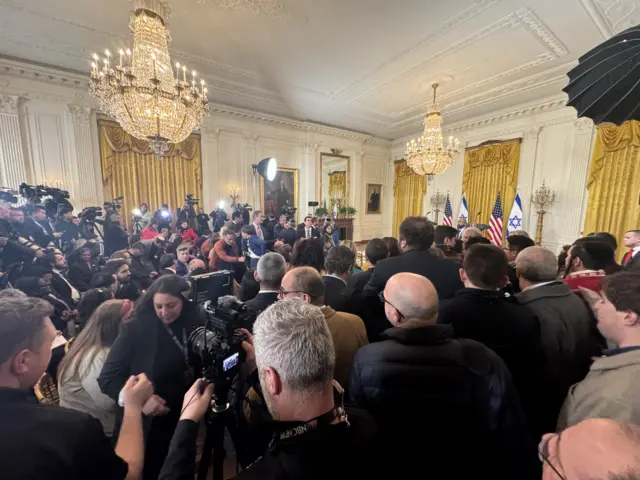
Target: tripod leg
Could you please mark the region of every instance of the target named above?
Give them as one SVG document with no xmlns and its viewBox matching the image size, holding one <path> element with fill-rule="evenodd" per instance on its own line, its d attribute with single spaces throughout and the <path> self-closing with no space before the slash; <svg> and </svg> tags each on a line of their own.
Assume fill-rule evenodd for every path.
<svg viewBox="0 0 640 480">
<path fill-rule="evenodd" d="M 211 463 L 214 444 L 212 425 L 215 417 L 207 423 L 207 429 L 202 454 L 199 465 L 197 479 L 200 480 L 207 480 L 208 472 Z"/>
</svg>

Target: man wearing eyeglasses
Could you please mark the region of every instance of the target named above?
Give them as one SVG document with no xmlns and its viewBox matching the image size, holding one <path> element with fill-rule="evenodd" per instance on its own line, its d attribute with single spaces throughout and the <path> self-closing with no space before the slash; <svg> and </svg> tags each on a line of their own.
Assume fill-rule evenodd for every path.
<svg viewBox="0 0 640 480">
<path fill-rule="evenodd" d="M 564 480 L 605 479 L 633 480 L 640 477 L 640 426 L 629 423 L 619 423 L 604 419 L 588 419 L 558 434 L 546 434 L 539 445 L 539 457 L 543 465 L 542 480 Z"/>
<path fill-rule="evenodd" d="M 388 457 L 406 459 L 401 462 L 392 462 L 391 472 L 385 472 L 389 478 L 443 478 L 539 479 L 539 467 L 525 417 L 506 365 L 494 352 L 476 341 L 456 338 L 452 326 L 436 324 L 439 306 L 437 293 L 433 284 L 423 276 L 410 273 L 401 273 L 392 277 L 379 297 L 384 304 L 385 314 L 393 327 L 383 332 L 380 341 L 361 348 L 356 355 L 350 383 L 351 400 L 358 406 L 367 410 L 381 427 Z M 427 467 L 419 460 L 426 456 L 438 460 Z M 416 435 L 420 441 L 411 441 Z"/>
<path fill-rule="evenodd" d="M 342 312 L 337 312 L 325 304 L 325 286 L 322 278 L 315 269 L 308 267 L 299 267 L 288 272 L 282 280 L 279 296 L 279 300 L 287 300 L 295 298 L 301 299 L 310 304 L 320 307 L 327 323 L 335 346 L 336 362 L 334 373 L 334 377 L 344 388 L 348 387 L 349 378 L 356 352 L 363 346 L 368 344 L 365 326 L 361 318 L 355 315 Z"/>
</svg>

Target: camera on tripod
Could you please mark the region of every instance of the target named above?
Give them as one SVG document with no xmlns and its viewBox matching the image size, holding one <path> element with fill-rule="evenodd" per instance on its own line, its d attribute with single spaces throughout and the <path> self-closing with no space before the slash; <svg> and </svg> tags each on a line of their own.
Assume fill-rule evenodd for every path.
<svg viewBox="0 0 640 480">
<path fill-rule="evenodd" d="M 47 187 L 40 185 L 29 185 L 23 182 L 19 187 L 19 192 L 21 196 L 27 200 L 28 204 L 33 205 L 41 205 L 43 197 L 50 197 L 45 200 L 43 205 L 48 218 L 53 219 L 58 216 L 63 208 L 69 208 L 73 209 L 73 205 L 68 200 L 70 196 L 69 192 L 58 188 Z"/>
<path fill-rule="evenodd" d="M 113 202 L 104 202 L 103 206 L 106 210 L 106 208 L 110 208 L 115 212 L 119 212 L 117 211 L 121 209 L 124 198 L 123 196 L 121 196 L 114 198 Z M 102 217 L 102 214 L 98 215 Z M 95 207 L 93 208 L 97 208 L 99 207 Z"/>
<path fill-rule="evenodd" d="M 288 205 L 283 205 L 281 209 L 281 215 L 285 215 L 287 217 L 287 221 L 295 217 L 295 214 L 297 210 L 297 208 L 289 205 L 287 204 Z"/>
<path fill-rule="evenodd" d="M 218 299 L 217 305 L 210 301 L 205 302 L 203 306 L 207 316 L 205 325 L 195 329 L 188 338 L 188 349 L 195 357 L 194 362 L 201 370 L 202 377 L 207 381 L 214 384 L 217 399 L 222 405 L 226 405 L 228 391 L 245 358 L 245 353 L 242 347 L 242 342 L 247 338 L 237 330 L 249 326 L 255 321 L 256 313 L 230 295 Z"/>
</svg>

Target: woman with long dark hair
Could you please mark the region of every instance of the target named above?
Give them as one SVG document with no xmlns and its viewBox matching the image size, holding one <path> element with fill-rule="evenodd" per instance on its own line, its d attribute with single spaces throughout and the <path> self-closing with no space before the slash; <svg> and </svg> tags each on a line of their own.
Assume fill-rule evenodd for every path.
<svg viewBox="0 0 640 480">
<path fill-rule="evenodd" d="M 400 251 L 398 239 L 394 237 L 385 237 L 381 240 L 383 240 L 387 246 L 389 253 L 389 258 L 395 257 L 400 255 Z"/>
<path fill-rule="evenodd" d="M 77 307 L 78 315 L 76 322 L 77 331 L 82 330 L 98 307 L 108 300 L 114 299 L 114 295 L 110 290 L 103 288 L 94 288 L 84 293 Z"/>
<path fill-rule="evenodd" d="M 154 394 L 144 407 L 145 458 L 144 479 L 157 479 L 167 453 L 173 433 L 178 422 L 184 395 L 193 383 L 194 375 L 188 364 L 187 339 L 194 327 L 203 323 L 198 319 L 196 307 L 184 297 L 190 290 L 189 284 L 178 276 L 162 276 L 154 282 L 136 306 L 133 319 L 124 326 L 111 349 L 98 380 L 102 392 L 117 402 L 121 390 L 130 376 L 145 373 L 154 386 Z M 123 409 L 118 408 L 116 423 L 117 430 Z"/>
<path fill-rule="evenodd" d="M 100 391 L 97 381 L 110 349 L 117 337 L 122 324 L 132 315 L 132 303 L 128 300 L 108 300 L 99 306 L 95 311 L 80 334 L 76 337 L 68 351 L 58 367 L 58 388 L 61 406 L 84 412 L 89 414 L 100 421 L 107 436 L 112 436 L 114 428 L 116 408 L 116 402 Z"/>
<path fill-rule="evenodd" d="M 321 239 L 315 239 L 300 239 L 295 243 L 292 254 L 291 263 L 292 268 L 303 266 L 308 266 L 313 268 L 322 274 L 324 270 L 324 241 Z"/>
</svg>

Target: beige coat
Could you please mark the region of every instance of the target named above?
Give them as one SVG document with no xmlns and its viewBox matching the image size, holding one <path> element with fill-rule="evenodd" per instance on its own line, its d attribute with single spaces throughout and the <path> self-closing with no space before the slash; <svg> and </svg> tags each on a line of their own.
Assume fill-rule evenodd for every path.
<svg viewBox="0 0 640 480">
<path fill-rule="evenodd" d="M 327 305 L 321 308 L 328 326 L 334 343 L 336 362 L 334 373 L 334 379 L 338 381 L 343 388 L 348 388 L 350 376 L 356 352 L 361 347 L 368 344 L 368 340 L 364 323 L 360 317 L 350 314 L 342 312 L 337 312 Z"/>
<path fill-rule="evenodd" d="M 604 418 L 619 421 L 625 421 L 640 424 L 640 350 L 633 350 L 612 356 L 599 358 L 593 364 L 587 377 L 581 382 L 571 387 L 559 417 L 558 426 L 559 431 L 579 423 L 587 418 Z"/>
</svg>

